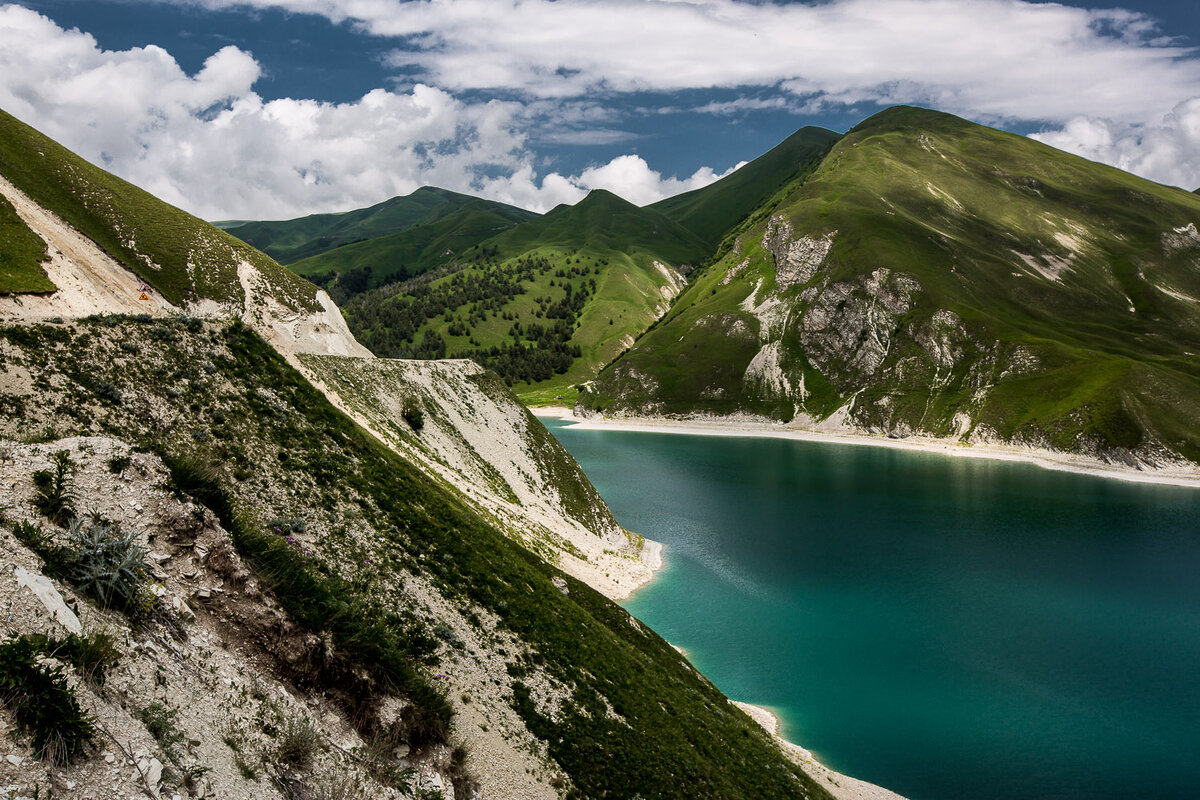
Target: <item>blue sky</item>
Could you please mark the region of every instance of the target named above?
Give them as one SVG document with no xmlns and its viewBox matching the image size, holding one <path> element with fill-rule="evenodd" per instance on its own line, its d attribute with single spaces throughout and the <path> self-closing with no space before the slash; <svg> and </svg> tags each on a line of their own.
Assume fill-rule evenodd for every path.
<svg viewBox="0 0 1200 800">
<path fill-rule="evenodd" d="M 802 124 L 844 130 L 881 108 L 899 102 L 927 105 L 1021 133 L 1169 184 L 1200 186 L 1200 24 L 1193 3 L 1165 0 L 1110 6 L 1006 0 L 828 0 L 818 3 L 773 3 L 742 0 L 32 0 L 0 1 L 0 106 L 90 158 L 172 202 L 208 218 L 277 218 L 367 205 L 430 183 L 540 210 L 579 199 L 589 188 L 606 187 L 641 204 L 703 184 L 773 146 Z"/>
</svg>

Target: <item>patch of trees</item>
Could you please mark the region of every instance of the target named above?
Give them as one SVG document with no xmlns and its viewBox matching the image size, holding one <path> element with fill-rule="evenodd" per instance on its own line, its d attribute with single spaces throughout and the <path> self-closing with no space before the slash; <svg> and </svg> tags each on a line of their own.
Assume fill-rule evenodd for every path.
<svg viewBox="0 0 1200 800">
<path fill-rule="evenodd" d="M 396 286 L 365 292 L 345 306 L 347 320 L 356 337 L 376 354 L 384 357 L 433 359 L 448 357 L 448 343 L 430 327 L 440 316 L 450 337 L 468 337 L 473 348 L 449 352 L 450 357 L 468 357 L 500 374 L 508 384 L 538 382 L 566 372 L 582 350 L 570 342 L 580 313 L 596 289 L 595 277 L 586 277 L 599 269 L 572 263 L 555 271 L 563 295 L 534 297 L 534 318 L 546 321 L 524 325 L 513 311 L 504 309 L 513 299 L 528 292 L 527 283 L 556 269 L 546 257 L 526 256 L 503 265 L 490 264 L 438 275 L 421 276 Z M 474 341 L 475 327 L 491 317 L 512 321 L 506 341 L 487 348 Z"/>
</svg>

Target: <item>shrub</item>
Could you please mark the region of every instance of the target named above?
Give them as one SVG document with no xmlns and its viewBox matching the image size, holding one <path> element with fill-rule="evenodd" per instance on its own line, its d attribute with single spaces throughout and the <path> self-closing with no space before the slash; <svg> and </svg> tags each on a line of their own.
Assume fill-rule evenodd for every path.
<svg viewBox="0 0 1200 800">
<path fill-rule="evenodd" d="M 177 725 L 178 711 L 170 708 L 159 702 L 154 702 L 137 712 L 136 716 L 145 726 L 147 730 L 159 745 L 163 752 L 169 756 L 184 741 L 184 735 Z"/>
<path fill-rule="evenodd" d="M 415 402 L 411 402 L 402 409 L 402 416 L 412 429 L 417 432 L 423 429 L 424 423 L 424 412 Z"/>
<path fill-rule="evenodd" d="M 56 525 L 66 525 L 76 517 L 72 496 L 74 465 L 67 450 L 59 450 L 52 455 L 53 469 L 35 471 L 32 477 L 35 487 L 33 504 L 46 518 Z"/>
<path fill-rule="evenodd" d="M 147 549 L 136 543 L 136 536 L 133 532 L 123 533 L 117 524 L 102 524 L 92 520 L 75 520 L 68 530 L 68 550 L 71 554 L 69 563 L 65 565 L 66 578 L 79 589 L 92 597 L 104 607 L 115 607 L 127 611 L 134 611 L 139 607 L 149 570 L 145 562 Z"/>
<path fill-rule="evenodd" d="M 119 650 L 116 639 L 112 634 L 106 631 L 93 631 L 81 636 L 72 633 L 61 639 L 57 639 L 41 634 L 31 634 L 25 637 L 29 640 L 37 652 L 71 664 L 83 680 L 97 687 L 103 686 L 110 668 L 119 662 Z"/>
<path fill-rule="evenodd" d="M 68 686 L 61 667 L 42 664 L 37 661 L 38 647 L 28 636 L 0 643 L 0 703 L 11 709 L 18 727 L 32 738 L 33 749 L 37 757 L 55 765 L 68 762 L 78 755 L 94 737 L 95 729 L 90 718 L 80 707 L 73 692 Z"/>
<path fill-rule="evenodd" d="M 307 770 L 311 765 L 319 744 L 319 734 L 309 719 L 301 714 L 287 717 L 279 734 L 279 738 L 273 753 L 275 761 L 285 766 L 303 770 Z"/>
<path fill-rule="evenodd" d="M 128 454 L 124 455 L 111 457 L 107 462 L 107 466 L 110 473 L 119 475 L 131 464 L 131 457 Z"/>
<path fill-rule="evenodd" d="M 449 739 L 449 727 L 447 721 L 433 709 L 423 705 L 412 704 L 403 708 L 396 723 L 399 727 L 399 739 L 409 745 L 413 754 L 421 754 L 438 745 L 444 744 Z"/>
</svg>

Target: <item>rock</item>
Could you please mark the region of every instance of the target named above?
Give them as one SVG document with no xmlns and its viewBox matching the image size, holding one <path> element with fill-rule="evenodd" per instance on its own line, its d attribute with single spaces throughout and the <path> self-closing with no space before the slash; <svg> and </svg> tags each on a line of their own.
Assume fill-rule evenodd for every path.
<svg viewBox="0 0 1200 800">
<path fill-rule="evenodd" d="M 6 755 L 6 761 L 14 766 L 20 766 L 23 762 L 23 758 L 20 756 L 14 754 Z"/>
<path fill-rule="evenodd" d="M 105 763 L 111 764 L 115 762 L 115 756 L 110 752 L 105 752 L 103 755 Z"/>
<path fill-rule="evenodd" d="M 565 595 L 569 594 L 569 590 L 566 582 L 562 577 L 556 576 L 551 579 L 552 584 L 562 593 Z"/>
<path fill-rule="evenodd" d="M 195 614 L 184 601 L 184 600 L 176 595 L 172 595 L 170 599 L 170 606 L 179 617 L 185 621 L 191 622 L 195 620 Z"/>
<path fill-rule="evenodd" d="M 64 599 L 48 578 L 41 575 L 33 575 L 23 568 L 18 567 L 15 571 L 18 585 L 27 588 L 52 616 L 56 621 L 70 632 L 79 635 L 82 631 L 82 626 L 78 618 L 72 610 L 66 606 Z"/>
<path fill-rule="evenodd" d="M 151 788 L 156 788 L 161 781 L 163 766 L 161 762 L 156 758 L 151 757 L 148 766 L 145 771 L 146 780 Z"/>
</svg>

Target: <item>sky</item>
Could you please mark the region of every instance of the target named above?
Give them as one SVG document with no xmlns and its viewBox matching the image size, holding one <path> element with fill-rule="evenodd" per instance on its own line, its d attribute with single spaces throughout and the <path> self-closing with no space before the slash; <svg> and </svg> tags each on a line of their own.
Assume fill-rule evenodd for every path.
<svg viewBox="0 0 1200 800">
<path fill-rule="evenodd" d="M 0 0 L 0 106 L 84 157 L 206 219 L 276 219 L 363 207 L 431 184 L 542 211 L 604 187 L 640 205 L 705 185 L 763 153 L 806 124 L 844 131 L 882 108 L 901 103 L 924 105 L 1015 132 L 1167 184 L 1200 187 L 1200 15 L 1193 0 L 1129 0 L 1121 5 L 993 0 L 407 0 Z"/>
</svg>

